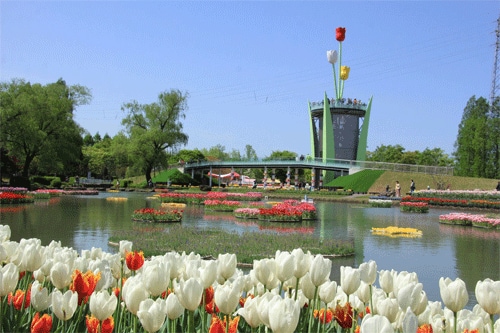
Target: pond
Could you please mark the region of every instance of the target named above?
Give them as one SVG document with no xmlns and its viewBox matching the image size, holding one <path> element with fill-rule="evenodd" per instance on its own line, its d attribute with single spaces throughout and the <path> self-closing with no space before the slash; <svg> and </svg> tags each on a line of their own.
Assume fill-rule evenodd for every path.
<svg viewBox="0 0 500 333">
<path fill-rule="evenodd" d="M 445 225 L 438 222 L 439 215 L 457 211 L 451 208 L 441 209 L 431 208 L 427 214 L 403 213 L 397 208 L 373 208 L 366 205 L 346 203 L 316 202 L 318 221 L 278 228 L 239 220 L 227 213 L 220 214 L 208 213 L 201 206 L 186 206 L 182 224 L 188 226 L 221 228 L 228 231 L 283 232 L 299 232 L 310 233 L 325 239 L 348 239 L 353 241 L 355 246 L 355 256 L 333 260 L 332 279 L 339 281 L 339 266 L 346 265 L 357 267 L 360 263 L 372 260 L 376 262 L 379 270 L 388 270 L 416 272 L 430 300 L 441 301 L 438 283 L 440 277 L 460 278 L 465 281 L 469 294 L 469 309 L 476 303 L 474 293 L 476 282 L 488 278 L 500 281 L 500 230 L 489 230 L 471 227 Z M 131 214 L 137 208 L 156 207 L 159 203 L 150 198 L 151 193 L 116 193 L 100 193 L 95 196 L 67 196 L 37 201 L 33 204 L 0 206 L 0 223 L 9 225 L 12 232 L 11 240 L 18 241 L 22 238 L 40 238 L 43 245 L 48 245 L 52 240 L 61 241 L 62 245 L 81 250 L 99 247 L 108 252 L 116 252 L 116 248 L 108 245 L 108 238 L 112 231 L 132 227 Z M 372 234 L 371 228 L 388 226 L 410 227 L 422 230 L 423 234 L 420 238 L 394 238 Z M 126 196 L 127 201 L 109 201 L 106 197 Z"/>
</svg>

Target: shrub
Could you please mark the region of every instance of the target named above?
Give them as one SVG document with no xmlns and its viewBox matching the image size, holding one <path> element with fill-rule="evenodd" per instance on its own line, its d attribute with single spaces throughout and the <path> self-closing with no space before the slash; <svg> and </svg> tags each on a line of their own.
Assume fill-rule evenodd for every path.
<svg viewBox="0 0 500 333">
<path fill-rule="evenodd" d="M 53 188 L 61 188 L 62 183 L 60 178 L 58 177 L 53 177 L 53 178 L 50 182 L 50 186 Z"/>
</svg>

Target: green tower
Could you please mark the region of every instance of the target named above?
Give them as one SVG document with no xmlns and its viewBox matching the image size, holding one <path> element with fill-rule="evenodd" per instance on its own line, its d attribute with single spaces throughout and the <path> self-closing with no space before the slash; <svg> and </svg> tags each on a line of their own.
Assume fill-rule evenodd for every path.
<svg viewBox="0 0 500 333">
<path fill-rule="evenodd" d="M 345 28 L 336 28 L 336 38 L 339 43 L 339 51 L 327 51 L 327 59 L 332 64 L 335 90 L 335 97 L 329 99 L 325 91 L 323 101 L 308 103 L 310 119 L 311 147 L 311 156 L 324 162 L 333 159 L 366 161 L 366 154 L 369 120 L 373 96 L 367 102 L 354 98 L 343 98 L 344 85 L 349 76 L 350 68 L 341 64 L 342 56 L 342 43 L 345 37 Z M 325 185 L 336 177 L 334 172 L 322 170 L 322 180 Z M 336 68 L 337 62 L 339 69 L 338 79 Z M 314 181 L 319 184 L 318 178 Z"/>
</svg>

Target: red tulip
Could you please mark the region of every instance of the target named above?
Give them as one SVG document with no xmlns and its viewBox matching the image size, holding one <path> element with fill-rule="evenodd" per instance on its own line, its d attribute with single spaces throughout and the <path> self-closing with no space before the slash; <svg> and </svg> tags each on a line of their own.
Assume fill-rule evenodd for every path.
<svg viewBox="0 0 500 333">
<path fill-rule="evenodd" d="M 138 252 L 139 251 L 131 251 L 126 253 L 126 262 L 127 266 L 130 270 L 135 271 L 139 269 L 143 266 L 144 262 L 144 255 L 142 251 Z"/>
<path fill-rule="evenodd" d="M 344 27 L 339 27 L 337 28 L 336 29 L 336 40 L 340 42 L 343 42 L 345 38 L 345 34 L 346 30 Z"/>
</svg>

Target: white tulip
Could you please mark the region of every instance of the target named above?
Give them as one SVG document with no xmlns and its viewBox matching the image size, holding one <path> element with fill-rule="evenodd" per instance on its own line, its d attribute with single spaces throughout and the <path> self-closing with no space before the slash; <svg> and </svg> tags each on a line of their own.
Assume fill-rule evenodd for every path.
<svg viewBox="0 0 500 333">
<path fill-rule="evenodd" d="M 166 313 L 166 307 L 165 300 L 159 298 L 155 301 L 149 298 L 140 303 L 139 308 L 137 315 L 144 329 L 149 333 L 156 332 L 161 328 L 165 321 Z"/>
<path fill-rule="evenodd" d="M 208 288 L 213 284 L 217 277 L 217 261 L 213 260 L 203 260 L 200 267 L 199 268 L 198 267 L 199 271 L 200 280 L 202 284 L 204 289 Z"/>
<path fill-rule="evenodd" d="M 277 266 L 277 277 L 282 284 L 294 276 L 295 266 L 295 260 L 294 256 L 290 253 L 286 251 L 277 251 L 275 255 L 275 259 Z"/>
<path fill-rule="evenodd" d="M 386 317 L 391 323 L 395 322 L 400 311 L 399 305 L 396 299 L 394 298 L 388 298 L 380 300 L 376 303 L 376 305 L 377 313 L 381 315 Z"/>
<path fill-rule="evenodd" d="M 101 291 L 95 292 L 90 296 L 89 305 L 90 311 L 92 315 L 101 321 L 104 320 L 112 315 L 116 309 L 117 304 L 118 300 L 114 293 L 109 294 L 107 290 L 103 290 Z"/>
<path fill-rule="evenodd" d="M 389 271 L 387 270 L 381 270 L 379 273 L 379 284 L 380 286 L 386 294 L 390 294 L 393 290 L 394 277 L 397 273 L 393 270 Z"/>
<path fill-rule="evenodd" d="M 409 307 L 414 314 L 417 315 L 421 314 L 425 309 L 427 305 L 428 300 L 425 291 L 423 291 L 423 287 L 422 283 L 418 283 L 412 282 L 407 285 L 400 288 L 398 293 L 397 298 L 399 304 L 402 309 L 406 309 Z"/>
<path fill-rule="evenodd" d="M 147 290 L 151 295 L 155 297 L 160 295 L 167 290 L 168 286 L 170 282 L 170 271 L 168 265 L 164 261 L 148 261 L 143 267 L 142 275 L 143 277 L 143 282 Z"/>
<path fill-rule="evenodd" d="M 66 264 L 62 262 L 57 262 L 50 268 L 50 279 L 53 285 L 58 289 L 62 290 L 70 285 L 72 281 L 72 269 Z"/>
<path fill-rule="evenodd" d="M 334 281 L 327 281 L 319 287 L 319 296 L 321 300 L 322 301 L 327 304 L 331 302 L 335 298 L 337 290 L 337 283 Z"/>
<path fill-rule="evenodd" d="M 354 294 L 359 287 L 361 282 L 359 270 L 348 266 L 341 266 L 340 271 L 341 269 L 340 281 L 342 290 L 348 295 Z"/>
<path fill-rule="evenodd" d="M 70 290 L 67 291 L 63 294 L 57 289 L 52 292 L 52 302 L 51 306 L 53 312 L 59 320 L 66 321 L 72 318 L 77 308 L 78 304 L 78 294 Z"/>
<path fill-rule="evenodd" d="M 361 332 L 367 332 L 388 333 L 393 333 L 394 330 L 389 320 L 385 316 L 368 314 L 364 316 L 364 317 L 361 323 L 361 327 L 360 328 Z"/>
<path fill-rule="evenodd" d="M 143 282 L 141 274 L 138 274 L 127 279 L 124 284 L 122 290 L 122 297 L 127 308 L 131 313 L 135 315 L 139 308 L 140 302 L 141 302 L 149 297 L 149 295 Z"/>
<path fill-rule="evenodd" d="M 271 302 L 275 299 L 281 299 L 281 297 L 270 292 L 267 292 L 261 296 L 256 297 L 257 301 L 257 306 L 259 318 L 260 320 L 265 326 L 270 327 L 270 316 L 269 309 Z"/>
<path fill-rule="evenodd" d="M 361 280 L 367 284 L 370 285 L 374 284 L 376 280 L 377 276 L 377 265 L 375 261 L 371 260 L 370 261 L 359 264 L 360 278 Z"/>
<path fill-rule="evenodd" d="M 317 287 L 318 287 L 322 284 L 327 281 L 329 277 L 331 272 L 332 264 L 331 260 L 325 258 L 321 255 L 316 255 L 311 264 L 310 271 L 311 282 Z"/>
<path fill-rule="evenodd" d="M 475 291 L 476 299 L 479 304 L 488 314 L 492 315 L 496 314 L 500 314 L 500 281 L 494 281 L 488 278 L 483 281 L 478 281 L 476 285 Z"/>
<path fill-rule="evenodd" d="M 174 320 L 181 316 L 184 312 L 184 308 L 180 302 L 178 298 L 174 293 L 170 293 L 167 298 L 166 301 L 166 311 L 167 315 L 170 320 Z"/>
<path fill-rule="evenodd" d="M 224 254 L 219 254 L 218 259 L 218 268 L 217 272 L 219 277 L 220 277 L 224 280 L 227 280 L 233 276 L 236 270 L 237 262 L 236 254 L 231 254 L 228 253 Z"/>
<path fill-rule="evenodd" d="M 242 316 L 250 327 L 255 328 L 259 326 L 262 322 L 260 319 L 258 309 L 258 302 L 257 298 L 248 297 L 245 302 L 243 307 L 239 308 L 236 313 L 238 315 Z"/>
<path fill-rule="evenodd" d="M 368 303 L 370 300 L 370 287 L 372 286 L 368 284 L 363 281 L 362 280 L 359 287 L 354 294 L 364 303 Z"/>
<path fill-rule="evenodd" d="M 228 315 L 232 314 L 236 309 L 239 303 L 240 297 L 242 293 L 243 281 L 242 279 L 236 279 L 233 283 L 226 281 L 223 285 L 219 285 L 215 288 L 214 295 L 215 302 L 221 313 Z"/>
<path fill-rule="evenodd" d="M 11 234 L 11 230 L 9 225 L 1 225 L 0 223 L 0 243 L 2 243 L 10 240 Z"/>
<path fill-rule="evenodd" d="M 312 282 L 310 278 L 310 276 L 309 271 L 300 281 L 300 288 L 305 296 L 305 297 L 311 301 L 314 299 L 316 288 Z"/>
<path fill-rule="evenodd" d="M 36 311 L 43 311 L 47 309 L 50 305 L 51 299 L 47 288 L 42 286 L 39 281 L 35 280 L 32 285 L 31 288 L 31 304 Z"/>
<path fill-rule="evenodd" d="M 310 252 L 304 253 L 302 249 L 298 248 L 299 249 L 294 249 L 291 254 L 293 255 L 295 261 L 295 265 L 294 276 L 298 279 L 302 278 L 309 270 L 313 257 Z"/>
<path fill-rule="evenodd" d="M 263 259 L 259 260 L 253 260 L 253 269 L 257 280 L 261 283 L 269 290 L 274 288 L 278 285 L 279 281 L 276 274 L 277 272 L 276 261 L 273 259 Z"/>
<path fill-rule="evenodd" d="M 282 299 L 279 297 L 275 298 L 270 302 L 269 311 L 272 315 L 269 316 L 269 321 L 270 327 L 274 333 L 291 333 L 295 332 L 299 319 L 300 309 L 298 302 L 288 298 Z"/>
<path fill-rule="evenodd" d="M 190 311 L 195 311 L 201 302 L 202 296 L 204 289 L 200 282 L 197 279 L 191 278 L 186 281 L 182 280 L 174 285 L 174 289 L 183 307 Z"/>
<path fill-rule="evenodd" d="M 119 252 L 121 256 L 121 257 L 125 258 L 126 253 L 132 251 L 133 243 L 130 241 L 125 240 L 121 240 L 119 243 Z"/>
<path fill-rule="evenodd" d="M 17 285 L 19 278 L 19 270 L 17 266 L 13 263 L 9 263 L 0 268 L 0 297 L 6 296 L 10 293 L 14 291 Z"/>
<path fill-rule="evenodd" d="M 402 271 L 402 272 L 397 273 L 394 275 L 393 288 L 393 292 L 395 297 L 399 296 L 398 295 L 399 289 L 412 283 L 418 283 L 418 278 L 417 274 L 413 272 L 411 273 L 410 273 L 406 271 Z"/>
<path fill-rule="evenodd" d="M 331 50 L 327 51 L 327 58 L 328 62 L 332 64 L 332 65 L 336 63 L 338 58 L 338 54 L 336 50 Z"/>
<path fill-rule="evenodd" d="M 468 294 L 465 283 L 462 279 L 456 278 L 453 282 L 450 278 L 446 278 L 441 277 L 439 280 L 440 294 L 444 304 L 446 307 L 455 313 L 463 309 L 468 302 Z"/>
</svg>

